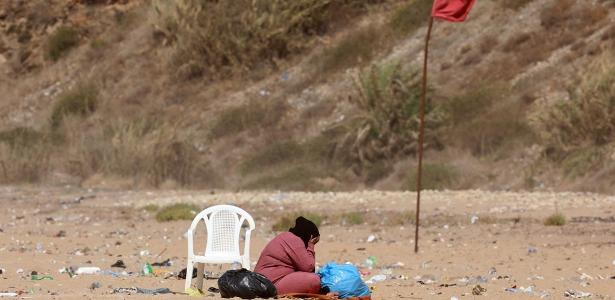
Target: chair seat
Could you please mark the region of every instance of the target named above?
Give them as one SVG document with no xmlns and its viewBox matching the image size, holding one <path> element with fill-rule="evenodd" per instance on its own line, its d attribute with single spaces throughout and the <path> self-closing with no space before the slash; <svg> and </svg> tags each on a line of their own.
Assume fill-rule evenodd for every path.
<svg viewBox="0 0 615 300">
<path fill-rule="evenodd" d="M 195 254 L 193 262 L 206 263 L 225 263 L 242 262 L 243 258 L 243 257 L 239 255 L 219 254 L 210 254 L 203 256 L 196 255 Z"/>
</svg>

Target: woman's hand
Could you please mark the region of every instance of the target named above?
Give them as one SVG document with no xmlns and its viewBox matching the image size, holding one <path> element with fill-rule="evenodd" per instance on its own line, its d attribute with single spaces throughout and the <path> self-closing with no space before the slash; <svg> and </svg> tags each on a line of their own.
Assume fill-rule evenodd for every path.
<svg viewBox="0 0 615 300">
<path fill-rule="evenodd" d="M 308 243 L 314 245 L 318 243 L 320 238 L 320 236 L 311 236 L 310 241 L 309 239 Z"/>
</svg>

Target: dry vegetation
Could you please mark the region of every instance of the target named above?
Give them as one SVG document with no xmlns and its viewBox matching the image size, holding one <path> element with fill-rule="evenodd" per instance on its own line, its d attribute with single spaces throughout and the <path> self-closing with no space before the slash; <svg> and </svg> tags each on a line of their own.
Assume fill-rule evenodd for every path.
<svg viewBox="0 0 615 300">
<path fill-rule="evenodd" d="M 0 41 L 0 52 L 8 61 L 6 71 L 25 80 L 29 75 L 46 84 L 50 72 L 77 72 L 54 93 L 18 95 L 15 99 L 48 99 L 43 109 L 31 100 L 22 107 L 36 112 L 35 122 L 5 126 L 0 133 L 0 181 L 5 182 L 37 182 L 49 180 L 50 174 L 65 174 L 77 185 L 94 176 L 128 179 L 131 186 L 169 186 L 296 190 L 340 190 L 365 187 L 381 187 L 381 182 L 392 182 L 386 188 L 413 189 L 417 175 L 398 172 L 414 159 L 418 127 L 417 116 L 419 92 L 416 55 L 395 53 L 418 45 L 432 2 L 428 0 L 389 1 L 385 0 L 217 1 L 179 0 L 126 5 L 129 1 L 82 1 L 71 4 L 76 16 L 55 6 L 47 12 L 38 8 L 46 3 L 40 1 L 4 3 L 0 9 L 8 16 L 0 21 L 5 34 Z M 553 167 L 571 178 L 580 178 L 604 170 L 603 160 L 611 154 L 615 128 L 612 99 L 614 80 L 610 48 L 615 48 L 615 26 L 608 24 L 610 1 L 543 1 L 542 6 L 532 4 L 535 0 L 509 1 L 496 0 L 487 4 L 496 17 L 498 7 L 507 15 L 531 14 L 539 24 L 500 33 L 492 31 L 479 32 L 471 42 L 454 40 L 451 29 L 438 26 L 438 40 L 449 39 L 452 58 L 443 62 L 433 78 L 429 93 L 426 145 L 430 156 L 442 163 L 446 151 L 452 149 L 488 169 L 491 164 L 512 165 L 532 145 L 545 150 L 529 164 L 533 170 L 521 170 L 523 187 L 541 186 L 536 177 Z M 538 74 L 536 81 L 548 82 L 541 91 L 538 83 L 508 82 L 543 64 L 569 63 L 585 70 L 585 61 L 601 61 L 586 77 L 558 81 L 551 75 Z M 475 186 L 459 178 L 466 173 L 464 162 L 425 164 L 425 188 L 444 189 Z M 553 90 L 569 88 L 569 100 L 539 108 L 534 101 Z M 527 116 L 537 110 L 542 111 L 537 122 Z M 245 96 L 240 99 L 225 103 L 230 94 Z M 443 53 L 439 46 L 436 40 L 433 53 Z M 494 178 L 487 174 L 477 186 Z M 351 215 L 344 222 L 359 222 Z M 27 90 L 39 83 L 26 83 Z"/>
</svg>

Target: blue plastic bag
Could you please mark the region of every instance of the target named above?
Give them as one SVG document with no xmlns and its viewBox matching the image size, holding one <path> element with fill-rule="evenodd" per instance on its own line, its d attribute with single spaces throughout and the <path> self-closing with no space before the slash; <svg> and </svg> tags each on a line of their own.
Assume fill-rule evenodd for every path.
<svg viewBox="0 0 615 300">
<path fill-rule="evenodd" d="M 322 287 L 328 287 L 330 291 L 339 293 L 339 297 L 342 298 L 365 296 L 370 295 L 370 291 L 367 285 L 362 280 L 359 271 L 355 266 L 348 264 L 338 264 L 331 262 L 322 267 L 318 272 L 318 274 L 321 278 L 321 283 Z"/>
</svg>

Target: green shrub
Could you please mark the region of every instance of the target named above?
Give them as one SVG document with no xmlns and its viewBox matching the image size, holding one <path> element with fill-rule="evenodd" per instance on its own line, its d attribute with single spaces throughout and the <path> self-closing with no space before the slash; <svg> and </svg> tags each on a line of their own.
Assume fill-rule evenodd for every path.
<svg viewBox="0 0 615 300">
<path fill-rule="evenodd" d="M 422 189 L 433 190 L 449 188 L 453 187 L 458 178 L 458 173 L 456 169 L 450 166 L 443 164 L 424 164 L 422 171 L 422 182 L 421 180 Z M 408 179 L 406 188 L 412 191 L 416 191 L 417 175 L 417 171 L 415 167 L 411 171 Z"/>
<path fill-rule="evenodd" d="M 283 216 L 275 223 L 272 226 L 272 231 L 277 232 L 288 231 L 290 227 L 294 227 L 296 218 L 302 216 L 307 219 L 313 222 L 316 226 L 320 226 L 326 218 L 318 213 L 312 212 L 293 212 L 295 213 L 290 213 Z"/>
<path fill-rule="evenodd" d="M 50 59 L 54 61 L 58 60 L 67 53 L 73 48 L 78 45 L 79 41 L 79 32 L 75 29 L 70 27 L 62 26 L 57 29 L 49 38 L 47 42 L 47 54 Z"/>
<path fill-rule="evenodd" d="M 545 219 L 544 224 L 544 225 L 549 226 L 562 226 L 566 224 L 566 216 L 561 213 L 555 213 Z"/>
<path fill-rule="evenodd" d="M 357 80 L 358 97 L 351 97 L 352 102 L 359 109 L 359 113 L 352 121 L 351 127 L 346 138 L 351 141 L 353 153 L 361 165 L 365 166 L 372 162 L 383 159 L 390 159 L 401 153 L 407 154 L 415 152 L 418 137 L 419 125 L 420 85 L 413 73 L 403 72 L 400 64 L 394 63 L 381 66 L 373 66 L 362 73 Z M 437 139 L 433 130 L 442 124 L 442 116 L 440 111 L 427 104 L 425 117 L 427 126 L 425 139 L 427 147 L 437 144 Z"/>
<path fill-rule="evenodd" d="M 60 126 L 65 116 L 70 115 L 76 115 L 87 116 L 91 114 L 96 110 L 98 102 L 97 96 L 98 92 L 96 86 L 89 84 L 80 84 L 72 90 L 60 95 L 58 99 L 53 106 L 50 119 L 51 127 L 55 129 Z"/>
<path fill-rule="evenodd" d="M 172 221 L 179 220 L 193 220 L 197 213 L 201 211 L 196 205 L 180 203 L 181 204 L 175 204 L 163 207 L 156 215 L 156 220 L 160 222 Z"/>
</svg>

